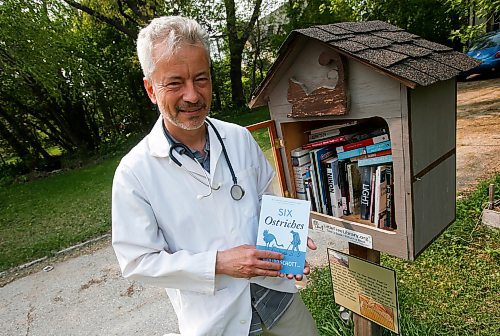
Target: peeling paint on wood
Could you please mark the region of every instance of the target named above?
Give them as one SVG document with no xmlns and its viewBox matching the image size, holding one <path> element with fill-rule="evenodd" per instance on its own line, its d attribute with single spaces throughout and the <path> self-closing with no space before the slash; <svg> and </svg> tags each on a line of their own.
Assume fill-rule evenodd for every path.
<svg viewBox="0 0 500 336">
<path fill-rule="evenodd" d="M 288 117 L 295 118 L 311 117 L 337 115 L 343 115 L 348 112 L 347 105 L 347 98 L 344 65 L 343 60 L 339 54 L 333 50 L 324 52 L 319 55 L 318 62 L 320 66 L 311 70 L 311 76 L 304 80 L 300 81 L 292 77 L 289 80 L 287 99 L 292 105 L 292 110 Z"/>
</svg>

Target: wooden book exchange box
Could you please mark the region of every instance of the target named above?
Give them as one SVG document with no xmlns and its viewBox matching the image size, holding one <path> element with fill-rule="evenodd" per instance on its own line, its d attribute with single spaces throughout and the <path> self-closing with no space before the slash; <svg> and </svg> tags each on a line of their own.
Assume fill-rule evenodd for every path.
<svg viewBox="0 0 500 336">
<path fill-rule="evenodd" d="M 281 142 L 281 154 L 286 182 L 285 190 L 293 197 L 297 196 L 290 151 L 309 142 L 308 131 L 326 126 L 354 121 L 360 124 L 379 125 L 388 129 L 392 153 L 393 193 L 393 217 L 397 227 L 393 230 L 381 229 L 360 219 L 359 215 L 353 215 L 336 217 L 313 211 L 311 218 L 371 236 L 374 250 L 412 261 L 456 218 L 456 75 L 477 65 L 477 61 L 442 45 L 428 41 L 381 21 L 341 23 L 317 26 L 293 31 L 280 48 L 278 56 L 264 80 L 256 90 L 249 106 L 253 108 L 267 104 Z"/>
</svg>

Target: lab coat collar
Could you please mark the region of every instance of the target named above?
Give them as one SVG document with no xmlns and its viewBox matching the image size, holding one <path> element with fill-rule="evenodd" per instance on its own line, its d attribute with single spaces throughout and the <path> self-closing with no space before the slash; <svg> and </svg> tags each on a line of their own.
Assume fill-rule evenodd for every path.
<svg viewBox="0 0 500 336">
<path fill-rule="evenodd" d="M 162 125 L 163 119 L 161 115 L 160 115 L 149 135 L 149 151 L 151 156 L 158 157 L 169 157 L 170 144 L 163 133 Z M 222 151 L 222 147 L 212 127 L 208 126 L 207 128 L 209 132 L 210 144 L 210 161 L 211 172 L 215 171 L 216 164 Z M 225 139 L 225 133 L 223 127 L 217 120 L 210 118 L 220 135 L 222 139 Z"/>
</svg>

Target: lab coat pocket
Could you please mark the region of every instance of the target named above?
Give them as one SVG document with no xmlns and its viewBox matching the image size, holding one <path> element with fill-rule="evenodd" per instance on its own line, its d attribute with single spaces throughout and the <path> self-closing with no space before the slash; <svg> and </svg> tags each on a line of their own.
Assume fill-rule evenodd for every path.
<svg viewBox="0 0 500 336">
<path fill-rule="evenodd" d="M 186 334 L 201 335 L 220 335 L 227 321 L 225 321 L 225 312 L 235 299 L 235 295 L 230 295 L 230 291 L 228 287 L 217 290 L 214 295 L 204 294 L 196 292 L 180 290 L 181 312 L 179 315 L 179 326 L 181 330 L 190 331 Z M 191 318 L 196 315 L 196 322 Z"/>
</svg>

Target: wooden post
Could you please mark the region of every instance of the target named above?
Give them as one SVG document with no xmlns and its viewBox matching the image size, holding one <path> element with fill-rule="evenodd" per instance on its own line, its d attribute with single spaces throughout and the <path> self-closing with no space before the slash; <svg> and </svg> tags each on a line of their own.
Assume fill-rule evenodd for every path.
<svg viewBox="0 0 500 336">
<path fill-rule="evenodd" d="M 354 330 L 354 336 L 381 336 L 382 330 L 380 326 L 372 322 L 357 314 L 353 314 Z M 375 263 L 380 264 L 380 252 L 360 246 L 355 244 L 349 243 L 349 254 L 369 261 Z"/>
<path fill-rule="evenodd" d="M 495 184 L 490 184 L 489 187 L 489 198 L 488 209 L 491 210 L 494 208 L 494 204 L 495 202 L 494 198 L 495 190 Z"/>
</svg>

